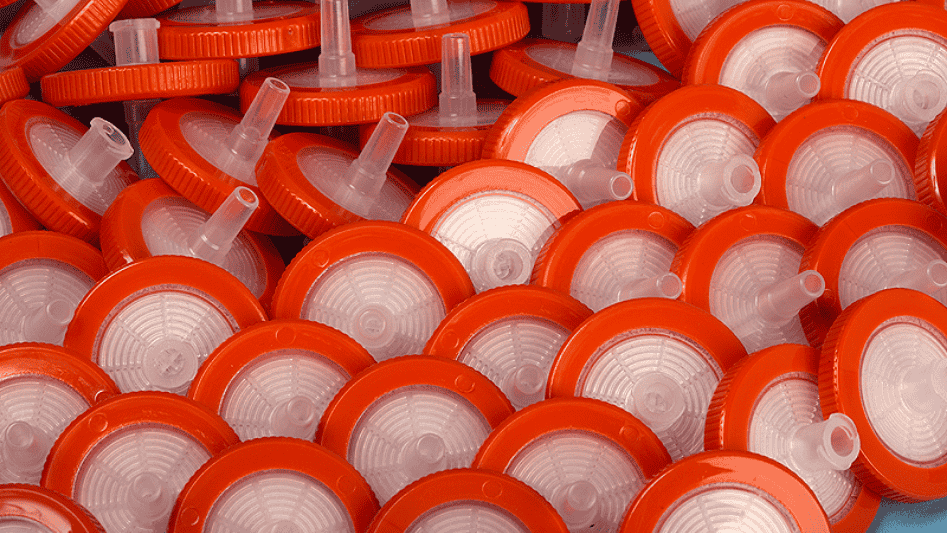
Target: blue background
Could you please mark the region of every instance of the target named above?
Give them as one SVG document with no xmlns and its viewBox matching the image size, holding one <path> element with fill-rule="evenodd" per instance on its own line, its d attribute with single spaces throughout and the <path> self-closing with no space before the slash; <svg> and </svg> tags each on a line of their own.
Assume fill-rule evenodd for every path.
<svg viewBox="0 0 947 533">
<path fill-rule="evenodd" d="M 867 531 L 869 533 L 942 533 L 947 532 L 947 497 L 938 500 L 913 504 L 902 504 L 887 500 L 883 500 L 875 520 Z"/>
</svg>

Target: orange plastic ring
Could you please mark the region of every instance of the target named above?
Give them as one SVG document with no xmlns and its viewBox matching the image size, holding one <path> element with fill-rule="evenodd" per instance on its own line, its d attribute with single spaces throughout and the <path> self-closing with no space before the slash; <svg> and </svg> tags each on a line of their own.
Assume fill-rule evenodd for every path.
<svg viewBox="0 0 947 533">
<path fill-rule="evenodd" d="M 51 231 L 25 231 L 6 236 L 0 240 L 0 270 L 19 262 L 32 260 L 38 258 L 51 259 L 76 269 L 90 278 L 93 282 L 97 282 L 109 272 L 100 251 L 86 242 L 71 236 Z"/>
<path fill-rule="evenodd" d="M 30 343 L 13 344 L 0 349 L 0 381 L 17 377 L 27 374 L 41 375 L 64 383 L 84 398 L 90 406 L 119 395 L 120 391 L 111 378 L 100 367 L 67 349 L 45 343 Z"/>
<path fill-rule="evenodd" d="M 7 70 L 0 71 L 0 104 L 4 103 L 10 100 L 24 97 L 29 93 L 30 88 L 23 71 L 22 67 L 14 67 Z"/>
<path fill-rule="evenodd" d="M 933 207 L 947 216 L 947 200 L 944 193 L 945 186 L 942 182 L 947 178 L 947 170 L 942 163 L 943 157 L 939 157 L 940 150 L 947 142 L 947 112 L 941 112 L 937 118 L 929 124 L 917 147 L 914 171 L 914 181 L 918 200 Z"/>
<path fill-rule="evenodd" d="M 5 522 L 11 518 L 16 523 L 21 521 L 37 523 L 52 533 L 105 533 L 104 527 L 84 508 L 58 492 L 34 485 L 7 484 L 0 487 L 0 521 Z"/>
</svg>

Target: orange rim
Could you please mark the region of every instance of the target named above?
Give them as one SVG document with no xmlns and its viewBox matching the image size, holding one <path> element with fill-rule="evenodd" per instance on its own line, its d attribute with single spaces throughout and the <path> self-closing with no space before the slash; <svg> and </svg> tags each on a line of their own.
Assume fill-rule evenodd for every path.
<svg viewBox="0 0 947 533">
<path fill-rule="evenodd" d="M 238 65 L 232 60 L 213 59 L 182 62 L 119 66 L 63 72 L 44 76 L 40 82 L 44 102 L 57 107 L 84 105 L 106 102 L 205 95 L 210 94 L 225 94 L 235 91 L 239 85 Z"/>
<path fill-rule="evenodd" d="M 754 156 L 759 166 L 762 178 L 762 185 L 757 201 L 763 204 L 788 209 L 786 182 L 788 169 L 798 148 L 816 133 L 838 126 L 853 126 L 867 131 L 887 141 L 903 160 L 906 168 L 912 168 L 916 159 L 918 144 L 917 136 L 902 122 L 889 112 L 867 103 L 850 100 L 824 100 L 810 103 L 785 117 L 772 128 L 761 141 Z M 917 194 L 920 198 L 920 186 Z M 915 183 L 921 181 L 916 177 Z"/>
<path fill-rule="evenodd" d="M 789 516 L 799 530 L 809 533 L 829 533 L 831 529 L 826 516 L 814 494 L 799 477 L 783 466 L 768 458 L 747 452 L 731 451 L 714 451 L 700 453 L 683 459 L 666 468 L 646 485 L 632 503 L 619 529 L 621 533 L 644 533 L 658 530 L 660 523 L 667 511 L 673 507 L 679 498 L 692 492 L 718 485 L 726 488 L 747 487 L 769 494 L 768 500 L 779 505 Z"/>
<path fill-rule="evenodd" d="M 825 291 L 817 300 L 800 310 L 800 318 L 807 338 L 813 347 L 821 346 L 832 323 L 842 311 L 839 295 L 838 278 L 844 258 L 856 241 L 869 231 L 876 228 L 890 225 L 907 226 L 926 235 L 947 249 L 947 234 L 943 233 L 947 225 L 947 218 L 930 207 L 910 200 L 886 198 L 866 201 L 851 207 L 828 222 L 814 235 L 803 256 L 800 266 L 800 271 L 812 269 L 821 273 L 825 281 Z"/>
<path fill-rule="evenodd" d="M 371 27 L 377 20 L 410 11 L 409 7 L 398 7 L 362 16 L 351 20 L 352 48 L 359 66 L 366 68 L 387 68 L 425 65 L 441 62 L 441 39 L 444 34 L 460 32 L 468 34 L 470 38 L 470 54 L 475 55 L 501 48 L 525 37 L 529 30 L 529 20 L 526 6 L 518 2 L 497 1 L 491 9 L 476 16 L 420 29 L 382 30 Z"/>
<path fill-rule="evenodd" d="M 441 322 L 430 338 L 424 350 L 424 354 L 456 359 L 464 347 L 482 330 L 494 322 L 510 316 L 520 316 L 541 318 L 559 325 L 569 331 L 574 330 L 582 322 L 592 315 L 592 311 L 576 300 L 558 292 L 544 288 L 532 286 L 505 286 L 486 291 L 468 299 L 453 309 Z"/>
<path fill-rule="evenodd" d="M 66 384 L 85 399 L 91 406 L 120 394 L 120 391 L 110 377 L 99 367 L 91 362 L 64 348 L 44 343 L 19 343 L 3 348 L 0 352 L 0 380 L 12 378 L 25 374 L 43 375 Z"/>
<path fill-rule="evenodd" d="M 344 225 L 321 235 L 304 248 L 289 265 L 279 283 L 273 300 L 272 311 L 273 318 L 300 318 L 301 310 L 310 288 L 316 279 L 331 266 L 348 257 L 367 252 L 387 253 L 404 259 L 421 270 L 438 290 L 447 312 L 474 294 L 474 288 L 464 268 L 449 250 L 426 233 L 399 223 L 380 221 L 364 221 Z"/>
<path fill-rule="evenodd" d="M 359 124 L 377 122 L 385 112 L 393 112 L 405 116 L 416 114 L 435 106 L 437 98 L 435 77 L 425 68 L 413 68 L 402 71 L 398 77 L 385 82 L 337 89 L 290 85 L 291 92 L 277 120 L 279 124 L 302 126 L 322 126 Z M 281 77 L 287 74 L 311 71 L 316 68 L 316 63 L 303 63 L 256 72 L 247 76 L 240 87 L 241 109 L 245 110 L 256 95 L 266 77 Z"/>
<path fill-rule="evenodd" d="M 640 28 L 647 43 L 654 54 L 665 68 L 673 75 L 677 77 L 681 76 L 686 58 L 692 43 L 680 25 L 669 0 L 631 0 L 634 12 Z"/>
<path fill-rule="evenodd" d="M 0 111 L 0 168 L 4 169 L 1 177 L 11 192 L 46 228 L 71 235 L 93 244 L 97 243 L 101 217 L 64 191 L 48 174 L 33 154 L 26 128 L 38 117 L 59 123 L 73 130 L 80 136 L 87 131 L 88 127 L 50 105 L 30 100 L 15 100 L 5 103 Z M 126 162 L 120 162 L 116 169 L 127 185 L 138 179 Z"/>
<path fill-rule="evenodd" d="M 461 363 L 449 359 L 422 355 L 408 355 L 377 363 L 345 384 L 329 404 L 320 422 L 315 441 L 342 457 L 348 457 L 349 442 L 353 431 L 362 414 L 373 404 L 388 394 L 400 388 L 421 385 L 439 388 L 458 395 L 479 411 L 491 428 L 495 428 L 513 413 L 513 408 L 504 394 L 482 374 Z"/>
<path fill-rule="evenodd" d="M 41 226 L 10 192 L 6 185 L 0 184 L 0 202 L 10 222 L 11 228 L 11 233 L 35 230 L 40 230 Z"/>
<path fill-rule="evenodd" d="M 694 231 L 675 255 L 671 268 L 683 281 L 682 300 L 708 311 L 710 310 L 710 286 L 716 265 L 727 252 L 741 241 L 751 237 L 764 235 L 783 238 L 798 246 L 799 251 L 804 249 L 819 228 L 806 218 L 791 211 L 765 206 L 749 206 L 728 211 L 710 220 Z"/>
<path fill-rule="evenodd" d="M 860 367 L 865 348 L 881 325 L 889 320 L 901 317 L 917 318 L 929 324 L 942 334 L 947 333 L 947 314 L 943 305 L 925 294 L 907 289 L 889 289 L 870 295 L 849 306 L 837 319 L 830 330 L 822 347 L 819 369 L 819 388 L 824 417 L 836 412 L 846 414 L 855 422 L 861 442 L 861 450 L 851 469 L 868 487 L 884 497 L 904 502 L 925 501 L 944 497 L 947 493 L 947 463 L 927 468 L 916 466 L 900 458 L 885 445 L 874 430 L 865 410 L 862 398 Z"/>
<path fill-rule="evenodd" d="M 266 201 L 258 187 L 246 184 L 220 171 L 191 147 L 180 128 L 181 120 L 186 113 L 198 113 L 229 121 L 239 122 L 243 117 L 234 110 L 209 101 L 190 98 L 180 98 L 159 103 L 149 113 L 139 132 L 139 140 L 142 152 L 157 174 L 183 196 L 208 212 L 214 212 L 237 186 L 247 186 L 255 192 L 259 199 L 259 206 L 247 223 L 245 228 L 271 235 L 297 235 L 297 231 L 283 219 Z M 270 135 L 271 140 L 277 137 L 278 133 L 274 131 Z"/>
<path fill-rule="evenodd" d="M 351 338 L 339 331 L 319 323 L 303 320 L 279 319 L 260 323 L 236 333 L 217 347 L 200 367 L 188 390 L 188 397 L 218 411 L 221 403 L 234 378 L 249 364 L 260 356 L 274 351 L 287 349 L 311 351 L 335 363 L 351 378 L 375 363 L 368 351 Z"/>
<path fill-rule="evenodd" d="M 73 267 L 85 274 L 95 283 L 109 273 L 100 251 L 86 242 L 70 236 L 52 231 L 24 231 L 3 237 L 0 242 L 0 270 L 21 261 L 26 261 L 38 258 L 50 259 Z"/>
<path fill-rule="evenodd" d="M 553 289 L 564 294 L 571 294 L 571 286 L 575 270 L 586 251 L 600 240 L 614 233 L 627 230 L 640 230 L 647 231 L 667 240 L 679 248 L 694 229 L 692 225 L 679 215 L 663 207 L 629 201 L 604 203 L 577 214 L 555 232 L 544 245 L 535 262 L 531 283 Z"/>
<path fill-rule="evenodd" d="M 915 174 L 914 179 L 918 200 L 933 207 L 942 213 L 947 214 L 947 200 L 944 196 L 945 185 L 941 183 L 947 178 L 947 168 L 944 168 L 943 157 L 940 153 L 940 149 L 947 141 L 947 113 L 941 112 L 939 116 L 928 125 L 917 147 L 916 163 L 914 167 Z"/>
<path fill-rule="evenodd" d="M 364 531 L 379 508 L 374 495 L 364 478 L 350 465 L 337 455 L 317 444 L 299 439 L 271 437 L 255 439 L 232 446 L 207 462 L 191 477 L 180 493 L 170 516 L 170 530 L 181 532 L 203 532 L 209 515 L 217 501 L 234 483 L 251 476 L 274 470 L 299 473 L 310 478 L 309 483 L 319 483 L 328 488 L 347 510 L 355 531 Z"/>
<path fill-rule="evenodd" d="M 22 67 L 14 67 L 0 72 L 0 104 L 7 101 L 24 97 L 29 93 L 30 88 L 23 71 Z"/>
<path fill-rule="evenodd" d="M 105 533 L 104 528 L 86 509 L 59 493 L 42 487 L 31 485 L 7 484 L 0 487 L 0 499 L 4 504 L 0 509 L 0 520 L 17 519 L 39 523 L 53 533 Z"/>
</svg>

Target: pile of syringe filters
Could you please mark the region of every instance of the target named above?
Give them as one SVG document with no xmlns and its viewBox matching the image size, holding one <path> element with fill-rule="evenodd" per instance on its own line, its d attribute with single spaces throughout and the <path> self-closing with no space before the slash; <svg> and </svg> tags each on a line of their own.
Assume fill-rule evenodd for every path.
<svg viewBox="0 0 947 533">
<path fill-rule="evenodd" d="M 632 0 L 620 9 L 618 0 L 530 5 L 502 0 L 426 0 L 351 16 L 344 0 L 220 0 L 215 4 L 146 0 L 21 0 L 0 10 L 5 25 L 0 47 L 0 380 L 0 532 L 628 532 L 860 532 L 868 530 L 883 498 L 911 503 L 947 497 L 947 163 L 938 151 L 947 139 L 947 12 L 941 3 L 862 0 Z M 126 124 L 83 116 L 113 114 L 122 101 Z"/>
</svg>

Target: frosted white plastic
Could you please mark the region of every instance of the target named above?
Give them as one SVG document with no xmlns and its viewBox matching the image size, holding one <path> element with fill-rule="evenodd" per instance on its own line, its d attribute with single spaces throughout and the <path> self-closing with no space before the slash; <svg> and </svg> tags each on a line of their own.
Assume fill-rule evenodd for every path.
<svg viewBox="0 0 947 533">
<path fill-rule="evenodd" d="M 219 413 L 235 431 L 242 440 L 271 436 L 284 436 L 313 440 L 318 423 L 329 402 L 351 376 L 335 363 L 317 353 L 303 350 L 280 350 L 260 355 L 240 370 L 230 382 L 220 404 Z"/>
<path fill-rule="evenodd" d="M 525 50 L 528 57 L 548 67 L 563 73 L 570 73 L 577 53 L 576 46 L 570 43 L 541 41 L 528 45 Z M 621 60 L 623 56 L 614 56 L 607 74 L 607 78 L 603 80 L 613 84 L 627 86 L 645 86 L 657 83 L 660 79 L 653 71 L 634 62 Z M 543 4 L 544 8 L 551 6 L 562 8 L 569 6 L 574 6 L 578 4 Z"/>
<path fill-rule="evenodd" d="M 862 485 L 848 468 L 838 469 L 817 462 L 812 456 L 813 449 L 808 446 L 797 446 L 797 439 L 806 427 L 818 437 L 833 436 L 831 431 L 826 434 L 815 375 L 802 373 L 794 373 L 781 376 L 765 388 L 755 403 L 750 422 L 747 442 L 749 451 L 769 457 L 787 466 L 803 479 L 815 493 L 833 524 L 846 513 L 857 497 Z M 858 447 L 854 441 L 850 450 L 840 449 L 845 439 L 839 438 L 839 451 L 848 452 L 844 454 L 832 453 L 833 458 L 844 455 L 846 460 L 857 455 Z M 826 451 L 832 452 L 831 437 Z M 849 426 L 856 439 L 858 433 Z"/>
<path fill-rule="evenodd" d="M 429 26 L 451 23 L 451 18 L 447 0 L 411 0 L 410 5 L 413 24 L 415 28 L 421 28 Z"/>
<path fill-rule="evenodd" d="M 897 116 L 919 136 L 923 134 L 927 125 L 947 104 L 947 42 L 943 37 L 915 28 L 908 28 L 891 32 L 872 42 L 862 53 L 860 60 L 850 67 L 843 96 L 849 99 L 864 101 L 885 109 Z"/>
<path fill-rule="evenodd" d="M 70 196 L 97 214 L 102 215 L 120 191 L 131 182 L 114 170 L 118 163 L 131 155 L 132 149 L 124 134 L 108 122 L 97 117 L 92 119 L 90 128 L 84 135 L 58 121 L 39 118 L 30 121 L 27 132 L 33 154 L 52 179 Z"/>
<path fill-rule="evenodd" d="M 778 121 L 791 112 L 809 102 L 818 93 L 821 83 L 814 71 L 826 44 L 819 36 L 803 28 L 787 25 L 773 25 L 752 31 L 743 37 L 728 53 L 722 65 L 718 79 L 720 84 L 738 90 L 751 97 L 761 105 Z"/>
<path fill-rule="evenodd" d="M 427 341 L 446 313 L 444 302 L 430 279 L 414 265 L 399 257 L 383 253 L 368 253 L 352 256 L 329 267 L 313 283 L 301 308 L 300 318 L 316 321 L 333 327 L 349 335 L 369 351 L 377 362 L 401 355 L 421 353 Z"/>
<path fill-rule="evenodd" d="M 676 246 L 666 239 L 649 231 L 630 229 L 616 232 L 604 237 L 587 248 L 577 264 L 570 286 L 570 294 L 595 312 L 630 297 L 642 297 L 650 292 L 645 288 L 660 287 L 664 294 L 670 296 L 674 279 L 668 278 L 670 265 L 677 250 Z M 649 285 L 648 280 L 653 280 L 661 285 Z"/>
<path fill-rule="evenodd" d="M 739 0 L 670 0 L 670 7 L 679 25 L 689 40 L 693 42 L 704 28 L 719 15 L 731 7 L 743 3 Z"/>
<path fill-rule="evenodd" d="M 553 361 L 559 349 L 571 332 L 554 322 L 534 316 L 522 315 L 502 318 L 481 329 L 463 347 L 456 359 L 482 373 L 501 389 L 517 410 L 544 399 L 547 379 Z"/>
<path fill-rule="evenodd" d="M 416 28 L 412 5 L 411 9 L 403 9 L 385 10 L 378 14 L 366 18 L 363 22 L 364 26 L 370 30 L 395 31 L 412 30 Z M 447 7 L 450 23 L 459 23 L 477 16 L 495 8 L 497 3 L 491 0 L 467 0 L 465 1 L 447 1 Z"/>
<path fill-rule="evenodd" d="M 321 481 L 299 472 L 279 470 L 265 470 L 252 473 L 233 482 L 214 503 L 205 520 L 204 530 L 210 533 L 291 533 L 324 532 L 355 533 L 349 513 L 337 495 Z"/>
<path fill-rule="evenodd" d="M 210 296 L 196 292 L 193 288 L 168 284 L 143 290 L 114 309 L 111 321 L 102 325 L 98 335 L 97 350 L 91 358 L 110 375 L 122 392 L 149 390 L 159 390 L 181 394 L 186 392 L 200 365 L 217 346 L 238 330 L 232 319 Z"/>
<path fill-rule="evenodd" d="M 76 502 L 88 509 L 99 521 L 108 533 L 119 533 L 133 531 L 137 533 L 162 533 L 166 531 L 171 510 L 180 491 L 195 471 L 211 457 L 209 452 L 193 437 L 173 427 L 151 423 L 138 423 L 115 431 L 98 442 L 84 458 L 76 458 L 77 470 L 73 495 Z"/>
<path fill-rule="evenodd" d="M 0 271 L 0 344 L 10 344 L 21 342 L 45 342 L 61 346 L 69 322 L 79 302 L 95 283 L 89 276 L 68 264 L 50 259 L 29 259 L 17 262 Z"/>
<path fill-rule="evenodd" d="M 406 529 L 406 533 L 428 533 L 432 532 L 445 533 L 532 533 L 520 521 L 506 510 L 489 503 L 462 500 L 451 502 L 438 506 L 419 517 Z"/>
<path fill-rule="evenodd" d="M 55 533 L 43 525 L 28 518 L 12 517 L 0 517 L 0 533 Z"/>
<path fill-rule="evenodd" d="M 24 47 L 43 37 L 47 32 L 64 21 L 69 13 L 78 6 L 81 0 L 39 0 L 23 6 L 20 12 L 23 13 L 17 24 L 11 26 L 11 31 L 14 31 L 12 42 L 14 49 Z"/>
<path fill-rule="evenodd" d="M 68 384 L 42 375 L 24 374 L 0 381 L 0 483 L 22 483 L 38 485 L 49 450 L 61 432 L 79 415 L 89 408 L 89 403 Z"/>
<path fill-rule="evenodd" d="M 352 413 L 359 418 L 351 434 L 346 458 L 364 477 L 382 505 L 406 485 L 428 474 L 447 469 L 469 467 L 478 449 L 491 430 L 484 417 L 472 404 L 452 391 L 433 386 L 417 385 L 394 390 L 373 403 L 364 413 Z"/>
<path fill-rule="evenodd" d="M 719 484 L 704 487 L 683 495 L 667 510 L 656 533 L 708 533 L 712 532 L 743 533 L 801 533 L 787 510 L 767 493 L 753 486 L 728 484 Z"/>
<path fill-rule="evenodd" d="M 581 159 L 562 170 L 563 182 L 581 203 L 590 204 L 614 200 L 624 200 L 630 197 L 633 186 L 633 182 L 630 176 L 626 173 L 613 168 L 603 166 L 589 159 Z"/>
<path fill-rule="evenodd" d="M 465 268 L 478 292 L 501 286 L 527 283 L 537 255 L 543 244 L 560 225 L 558 218 L 542 204 L 541 200 L 513 191 L 498 189 L 478 192 L 457 200 L 437 221 L 431 231 L 432 236 L 451 251 Z"/>
<path fill-rule="evenodd" d="M 505 472 L 529 485 L 550 502 L 563 519 L 571 532 L 601 532 L 616 531 L 626 509 L 647 481 L 634 459 L 615 443 L 599 435 L 587 431 L 565 429 L 541 435 L 522 448 L 511 460 Z"/>
<path fill-rule="evenodd" d="M 691 341 L 668 332 L 652 329 L 646 330 L 629 330 L 598 350 L 585 366 L 576 391 L 579 396 L 602 400 L 622 408 L 636 416 L 648 425 L 662 441 L 671 457 L 675 461 L 703 450 L 704 430 L 707 409 L 714 390 L 723 373 L 711 356 Z"/>
<path fill-rule="evenodd" d="M 216 19 L 219 22 L 233 22 L 252 21 L 254 18 L 254 8 L 252 0 L 214 0 Z"/>
<path fill-rule="evenodd" d="M 816 132 L 804 141 L 792 155 L 786 174 L 786 192 L 788 208 L 820 226 L 845 209 L 859 202 L 874 198 L 891 197 L 915 199 L 913 173 L 888 140 L 874 133 L 855 126 L 839 125 Z M 892 178 L 886 179 L 889 172 Z"/>
<path fill-rule="evenodd" d="M 947 291 L 944 286 L 947 281 L 942 263 L 947 257 L 947 250 L 928 236 L 906 226 L 883 226 L 866 233 L 846 253 L 838 276 L 839 300 L 843 309 L 858 299 L 886 288 L 910 288 L 924 292 L 943 303 L 947 303 Z"/>
<path fill-rule="evenodd" d="M 608 81 L 613 55 L 612 43 L 614 36 L 619 6 L 619 0 L 591 0 L 582 38 L 576 48 L 571 70 L 571 74 L 577 77 L 593 79 L 601 81 Z"/>
<path fill-rule="evenodd" d="M 321 87 L 348 87 L 356 84 L 356 74 L 357 68 L 354 54 L 352 50 L 348 2 L 343 0 L 320 0 L 321 24 L 321 49 L 318 58 L 318 82 Z"/>
<path fill-rule="evenodd" d="M 166 255 L 176 255 L 193 256 L 188 245 L 189 240 L 198 235 L 211 216 L 206 212 L 182 197 L 169 197 L 158 199 L 150 203 L 143 212 L 141 223 L 142 237 L 149 251 L 153 256 Z M 256 252 L 246 233 L 241 232 L 236 234 L 230 244 L 229 250 L 214 262 L 238 278 L 250 291 L 254 296 L 260 298 L 267 286 L 266 270 L 261 257 Z M 235 191 L 245 189 L 239 186 Z"/>
<path fill-rule="evenodd" d="M 469 36 L 465 33 L 449 33 L 442 36 L 442 60 L 441 85 L 442 89 L 439 95 L 439 124 L 443 126 L 466 127 L 478 124 L 476 95 L 473 90 L 473 85 Z M 445 6 L 447 0 L 442 0 Z"/>
<path fill-rule="evenodd" d="M 569 188 L 568 170 L 571 165 L 582 160 L 588 160 L 597 167 L 607 169 L 617 169 L 617 158 L 621 143 L 627 131 L 625 124 L 613 116 L 597 111 L 584 110 L 568 113 L 553 120 L 539 131 L 527 151 L 524 162 L 548 172 Z M 596 198 L 595 201 L 581 201 L 580 192 L 572 191 L 579 199 L 584 209 L 614 198 L 610 196 Z"/>
<path fill-rule="evenodd" d="M 876 6 L 891 3 L 899 0 L 821 0 L 816 3 L 829 10 L 847 24 L 858 15 Z"/>
<path fill-rule="evenodd" d="M 578 4 L 542 3 L 542 22 L 541 33 L 545 38 L 563 42 L 576 43 L 581 39 L 586 17 L 584 5 Z"/>
<path fill-rule="evenodd" d="M 947 422 L 943 415 L 943 406 L 947 405 L 947 343 L 942 333 L 927 323 L 909 316 L 892 319 L 877 329 L 864 349 L 859 376 L 861 400 L 872 428 L 885 445 L 909 464 L 927 467 L 944 464 L 947 459 Z"/>
</svg>

